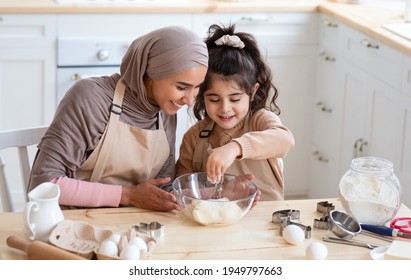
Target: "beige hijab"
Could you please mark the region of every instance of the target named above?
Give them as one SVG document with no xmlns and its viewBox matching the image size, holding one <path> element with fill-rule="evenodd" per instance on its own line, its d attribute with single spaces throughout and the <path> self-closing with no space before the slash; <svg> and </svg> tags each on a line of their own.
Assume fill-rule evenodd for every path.
<svg viewBox="0 0 411 280">
<path fill-rule="evenodd" d="M 147 98 L 144 85 L 143 78 L 145 74 L 150 78 L 154 80 L 160 80 L 178 74 L 196 66 L 201 65 L 208 67 L 208 51 L 206 46 L 200 37 L 191 31 L 182 27 L 174 26 L 161 28 L 140 37 L 133 41 L 123 58 L 120 68 L 120 75 L 134 95 L 140 97 L 140 101 L 136 104 L 142 112 L 150 114 L 149 110 L 152 106 Z"/>
</svg>

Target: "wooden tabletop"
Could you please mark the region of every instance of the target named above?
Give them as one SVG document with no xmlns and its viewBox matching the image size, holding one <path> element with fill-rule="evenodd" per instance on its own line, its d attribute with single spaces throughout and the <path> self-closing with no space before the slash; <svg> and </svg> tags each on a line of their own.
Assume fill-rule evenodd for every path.
<svg viewBox="0 0 411 280">
<path fill-rule="evenodd" d="M 233 260 L 237 259 L 266 260 L 272 259 L 285 260 L 304 260 L 306 247 L 312 242 L 321 241 L 323 236 L 335 236 L 331 231 L 313 228 L 314 219 L 323 216 L 317 209 L 317 202 L 326 201 L 334 204 L 336 210 L 343 210 L 338 199 L 320 200 L 295 200 L 260 202 L 243 219 L 236 223 L 228 226 L 214 227 L 203 226 L 187 220 L 181 212 L 157 212 L 134 208 L 107 208 L 80 210 L 63 210 L 65 219 L 85 221 L 96 226 L 116 231 L 128 230 L 132 225 L 157 221 L 164 225 L 164 239 L 158 242 L 150 259 L 155 260 L 180 260 L 185 259 L 202 260 Z M 300 210 L 300 218 L 299 223 L 312 227 L 311 237 L 298 245 L 291 245 L 285 242 L 280 233 L 280 225 L 272 222 L 272 212 L 287 209 Z M 0 213 L 0 259 L 26 259 L 25 253 L 8 247 L 6 243 L 7 237 L 13 235 L 23 237 L 22 230 L 22 213 Z M 328 243 L 324 243 L 328 249 L 328 259 L 345 260 L 370 259 L 370 249 L 359 247 Z M 353 239 L 381 245 L 389 245 L 389 242 L 370 236 L 360 234 Z M 396 217 L 411 217 L 411 210 L 403 204 Z"/>
</svg>

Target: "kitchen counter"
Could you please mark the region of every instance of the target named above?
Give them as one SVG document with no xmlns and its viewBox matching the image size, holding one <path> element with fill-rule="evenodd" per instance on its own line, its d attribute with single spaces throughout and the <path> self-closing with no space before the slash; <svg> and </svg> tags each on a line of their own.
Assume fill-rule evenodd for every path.
<svg viewBox="0 0 411 280">
<path fill-rule="evenodd" d="M 71 13 L 146 13 L 195 13 L 232 12 L 315 12 L 321 0 L 252 0 L 234 1 L 190 0 L 150 0 L 146 1 L 142 0 L 132 4 L 123 4 L 121 0 L 112 0 L 120 2 L 109 4 L 60 4 L 52 0 L 22 0 L 18 1 L 10 0 L 0 0 L 0 13 Z M 70 0 L 60 0 L 67 3 Z"/>
<path fill-rule="evenodd" d="M 188 220 L 179 212 L 157 212 L 134 208 L 107 208 L 80 210 L 63 210 L 65 219 L 85 221 L 97 226 L 115 231 L 121 231 L 129 229 L 132 225 L 156 221 L 164 225 L 164 239 L 158 242 L 150 258 L 152 260 L 181 260 L 185 259 L 198 260 L 214 260 L 218 259 L 227 260 L 241 259 L 246 260 L 267 260 L 271 259 L 286 260 L 304 260 L 306 247 L 312 242 L 321 241 L 323 236 L 335 236 L 330 230 L 317 229 L 313 227 L 314 220 L 322 217 L 321 213 L 317 211 L 317 203 L 326 200 L 289 200 L 287 201 L 270 201 L 260 202 L 240 221 L 232 225 L 220 227 L 208 227 L 197 224 Z M 272 212 L 286 209 L 300 210 L 300 223 L 312 227 L 311 238 L 304 240 L 300 245 L 291 245 L 285 242 L 280 233 L 280 225 L 272 222 Z M 26 259 L 25 253 L 8 247 L 5 242 L 8 236 L 15 235 L 22 238 L 22 213 L 15 212 L 13 213 L 0 213 L 0 259 Z M 346 260 L 365 259 L 370 259 L 370 249 L 362 247 L 344 245 L 324 242 L 328 249 L 328 259 Z M 379 245 L 389 245 L 389 242 L 368 235 L 360 234 L 352 239 L 370 242 Z M 403 205 L 397 213 L 397 217 L 411 216 L 411 210 Z M 329 199 L 328 202 L 334 204 L 336 210 L 343 210 L 338 199 Z"/>
<path fill-rule="evenodd" d="M 404 8 L 400 2 L 396 1 L 396 5 L 388 4 L 382 5 L 385 1 L 375 0 L 375 4 L 371 1 L 366 1 L 365 4 L 343 4 L 330 1 L 312 0 L 260 0 L 226 1 L 186 0 L 176 1 L 156 0 L 149 4 L 142 0 L 141 3 L 129 4 L 59 4 L 52 0 L 22 0 L 18 1 L 10 0 L 0 0 L 0 14 L 103 14 L 108 13 L 112 14 L 121 13 L 229 13 L 244 12 L 255 13 L 262 12 L 266 13 L 285 12 L 320 12 L 334 18 L 347 25 L 399 51 L 411 56 L 411 41 L 396 34 L 382 27 L 383 24 L 392 23 L 403 23 Z"/>
</svg>

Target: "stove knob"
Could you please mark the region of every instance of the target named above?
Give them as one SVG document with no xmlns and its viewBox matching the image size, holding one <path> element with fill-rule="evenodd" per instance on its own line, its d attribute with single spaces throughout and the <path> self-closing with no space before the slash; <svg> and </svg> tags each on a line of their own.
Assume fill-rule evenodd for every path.
<svg viewBox="0 0 411 280">
<path fill-rule="evenodd" d="M 99 51 L 98 50 L 97 57 L 100 61 L 104 61 L 108 59 L 109 57 L 109 51 L 107 49 L 103 49 Z"/>
</svg>

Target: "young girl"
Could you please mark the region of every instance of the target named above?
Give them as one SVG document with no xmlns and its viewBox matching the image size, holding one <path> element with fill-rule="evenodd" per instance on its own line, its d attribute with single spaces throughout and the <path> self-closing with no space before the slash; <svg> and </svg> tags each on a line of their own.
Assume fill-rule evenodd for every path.
<svg viewBox="0 0 411 280">
<path fill-rule="evenodd" d="M 209 51 L 209 62 L 207 75 L 201 87 L 193 109 L 195 116 L 199 121 L 188 130 L 184 136 L 180 149 L 180 155 L 176 167 L 176 175 L 179 176 L 186 173 L 206 171 L 210 182 L 218 182 L 224 173 L 228 173 L 236 175 L 247 174 L 254 174 L 253 180 L 261 191 L 261 200 L 284 200 L 284 180 L 281 168 L 279 164 L 279 159 L 284 157 L 294 145 L 294 138 L 289 129 L 282 124 L 278 116 L 280 109 L 275 103 L 278 93 L 272 82 L 271 70 L 263 58 L 253 35 L 246 33 L 235 33 L 235 24 L 225 28 L 213 24 L 209 30 L 209 36 L 205 41 Z M 271 89 L 273 95 L 268 104 Z"/>
</svg>

